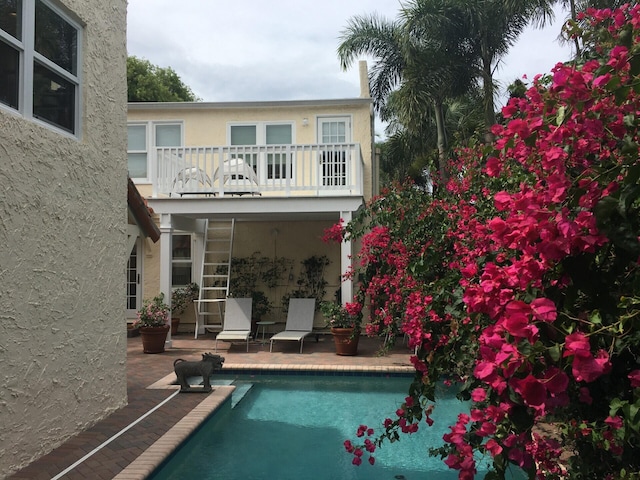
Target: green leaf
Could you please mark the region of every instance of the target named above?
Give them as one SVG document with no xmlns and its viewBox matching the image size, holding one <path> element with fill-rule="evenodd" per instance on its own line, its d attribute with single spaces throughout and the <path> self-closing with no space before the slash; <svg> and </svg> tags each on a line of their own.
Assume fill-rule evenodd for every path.
<svg viewBox="0 0 640 480">
<path fill-rule="evenodd" d="M 602 319 L 599 311 L 598 310 L 594 310 L 589 316 L 589 321 L 593 324 L 598 325 L 602 324 Z"/>
<path fill-rule="evenodd" d="M 561 348 L 559 344 L 554 344 L 553 346 L 549 347 L 548 351 L 551 358 L 554 362 L 558 362 L 560 360 L 561 356 Z"/>
<path fill-rule="evenodd" d="M 557 113 L 556 121 L 556 125 L 559 126 L 564 122 L 566 111 L 566 107 L 563 105 L 558 108 Z"/>
</svg>

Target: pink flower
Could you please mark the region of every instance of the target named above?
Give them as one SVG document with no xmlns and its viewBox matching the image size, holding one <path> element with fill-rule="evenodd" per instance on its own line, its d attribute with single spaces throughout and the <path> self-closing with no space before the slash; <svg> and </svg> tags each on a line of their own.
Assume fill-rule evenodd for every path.
<svg viewBox="0 0 640 480">
<path fill-rule="evenodd" d="M 609 372 L 611 368 L 608 354 L 605 350 L 600 350 L 595 357 L 589 355 L 576 355 L 573 360 L 572 369 L 572 373 L 577 381 L 593 382 L 600 376 Z"/>
<path fill-rule="evenodd" d="M 622 427 L 623 426 L 623 422 L 622 418 L 618 416 L 614 417 L 608 416 L 604 421 L 605 424 L 614 429 L 618 429 Z"/>
<path fill-rule="evenodd" d="M 471 397 L 474 402 L 481 402 L 485 400 L 486 398 L 486 392 L 483 388 L 477 387 L 479 388 L 474 389 L 471 394 Z"/>
<path fill-rule="evenodd" d="M 630 372 L 628 376 L 629 380 L 630 378 L 631 387 L 634 388 L 640 387 L 640 370 L 635 370 L 631 372 Z"/>
<path fill-rule="evenodd" d="M 551 322 L 555 321 L 557 317 L 557 313 L 555 304 L 551 300 L 544 298 L 538 298 L 531 303 L 531 307 L 533 312 L 534 317 L 538 320 L 546 322 Z"/>
</svg>

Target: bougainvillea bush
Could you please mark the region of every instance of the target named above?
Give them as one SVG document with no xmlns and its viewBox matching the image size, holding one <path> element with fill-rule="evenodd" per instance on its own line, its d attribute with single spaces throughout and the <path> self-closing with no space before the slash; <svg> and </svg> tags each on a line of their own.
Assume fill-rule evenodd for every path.
<svg viewBox="0 0 640 480">
<path fill-rule="evenodd" d="M 477 457 L 488 459 L 493 469 L 485 478 L 501 479 L 515 465 L 532 478 L 608 479 L 639 478 L 640 466 L 640 171 L 638 127 L 640 123 L 640 6 L 626 6 L 619 10 L 590 11 L 569 33 L 581 37 L 587 50 L 580 64 L 558 64 L 549 75 L 538 77 L 523 99 L 514 98 L 503 110 L 504 124 L 494 126 L 495 145 L 459 151 L 450 166 L 450 179 L 434 196 L 411 187 L 393 187 L 372 201 L 360 217 L 327 231 L 327 237 L 360 239 L 362 247 L 351 273 L 364 280 L 359 293 L 368 299 L 371 315 L 367 333 L 388 338 L 407 334 L 411 347 L 419 347 L 412 359 L 417 374 L 403 405 L 379 426 L 359 426 L 357 440 L 344 442 L 355 463 L 374 462 L 377 447 L 432 424 L 430 414 L 437 405 L 434 388 L 439 382 L 456 383 L 470 407 L 443 438 L 443 445 L 430 450 L 465 479 L 475 478 Z"/>
</svg>

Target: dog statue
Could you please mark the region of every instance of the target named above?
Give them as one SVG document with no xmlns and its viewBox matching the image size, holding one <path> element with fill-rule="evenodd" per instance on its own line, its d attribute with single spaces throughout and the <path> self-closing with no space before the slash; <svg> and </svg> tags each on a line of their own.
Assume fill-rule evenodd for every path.
<svg viewBox="0 0 640 480">
<path fill-rule="evenodd" d="M 203 353 L 201 361 L 186 361 L 182 359 L 176 359 L 174 362 L 174 370 L 176 374 L 177 380 L 181 387 L 180 392 L 211 392 L 210 375 L 216 370 L 221 370 L 225 359 L 223 357 L 209 353 Z M 203 376 L 203 389 L 192 390 L 187 380 L 187 377 Z"/>
</svg>

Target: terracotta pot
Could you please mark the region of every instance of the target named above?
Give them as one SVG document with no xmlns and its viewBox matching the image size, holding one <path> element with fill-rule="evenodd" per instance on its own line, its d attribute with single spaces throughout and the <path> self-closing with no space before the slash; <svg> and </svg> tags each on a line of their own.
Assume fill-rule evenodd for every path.
<svg viewBox="0 0 640 480">
<path fill-rule="evenodd" d="M 180 318 L 178 317 L 172 317 L 171 320 L 171 335 L 173 336 L 178 335 L 178 329 L 180 321 Z"/>
<path fill-rule="evenodd" d="M 159 353 L 163 353 L 165 350 L 165 341 L 170 328 L 168 324 L 163 326 L 155 327 L 139 327 L 143 348 L 143 352 L 152 354 Z"/>
<path fill-rule="evenodd" d="M 337 355 L 352 356 L 357 355 L 357 351 L 359 339 L 359 335 L 353 335 L 354 328 L 331 328 L 335 344 L 336 352 Z"/>
</svg>

